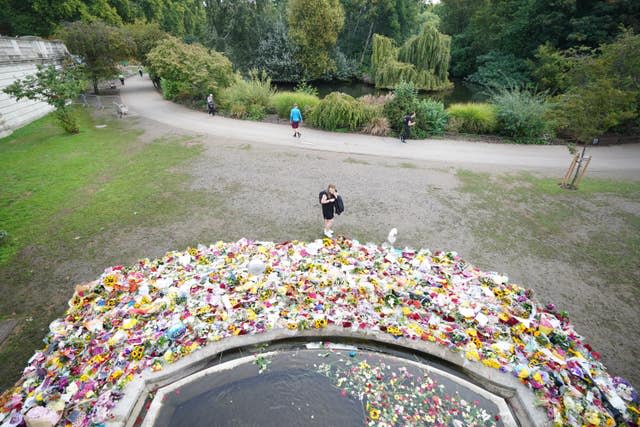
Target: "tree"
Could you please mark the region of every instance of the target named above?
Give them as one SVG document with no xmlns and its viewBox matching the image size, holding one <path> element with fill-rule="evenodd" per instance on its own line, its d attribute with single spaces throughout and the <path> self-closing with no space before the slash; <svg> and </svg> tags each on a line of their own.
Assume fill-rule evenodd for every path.
<svg viewBox="0 0 640 427">
<path fill-rule="evenodd" d="M 284 21 L 281 18 L 276 24 L 272 31 L 268 32 L 260 42 L 256 51 L 252 64 L 255 68 L 266 71 L 269 76 L 275 81 L 282 81 L 293 82 L 301 80 L 301 68 L 296 59 L 296 50 L 289 37 Z"/>
<path fill-rule="evenodd" d="M 369 60 L 371 52 L 371 45 L 374 34 L 379 34 L 390 38 L 400 45 L 415 33 L 415 29 L 421 28 L 420 21 L 425 18 L 421 13 L 424 9 L 424 2 L 417 0 L 341 0 L 345 13 L 345 21 L 350 24 L 344 27 L 338 39 L 338 45 L 341 51 L 350 59 L 357 60 L 362 65 Z"/>
<path fill-rule="evenodd" d="M 344 22 L 344 12 L 339 0 L 290 0 L 288 17 L 289 29 L 289 35 L 298 48 L 297 55 L 299 61 L 304 69 L 305 75 L 308 79 L 314 79 L 335 69 L 335 65 L 331 57 L 331 51 L 335 47 L 338 35 L 342 29 Z"/>
<path fill-rule="evenodd" d="M 37 72 L 13 83 L 5 88 L 4 92 L 19 100 L 24 98 L 48 103 L 56 109 L 55 113 L 60 126 L 68 133 L 75 134 L 79 132 L 77 121 L 68 107 L 68 101 L 77 98 L 84 89 L 86 84 L 82 70 L 77 66 L 67 64 L 59 69 L 52 65 L 45 67 L 40 65 Z"/>
<path fill-rule="evenodd" d="M 218 94 L 220 89 L 228 86 L 232 83 L 234 76 L 231 63 L 225 56 L 218 52 L 210 51 L 203 46 L 196 43 L 188 45 L 175 38 L 170 36 L 157 44 L 147 55 L 148 67 L 151 75 L 160 79 L 164 96 L 168 99 L 175 100 L 182 100 L 202 98 L 209 93 Z"/>
<path fill-rule="evenodd" d="M 377 87 L 390 88 L 396 87 L 400 82 L 410 82 L 419 90 L 439 90 L 452 86 L 447 77 L 450 58 L 450 37 L 439 33 L 432 25 L 426 24 L 419 35 L 413 37 L 406 41 L 398 50 L 391 39 L 376 34 L 374 38 L 372 58 L 371 63 L 372 77 Z"/>
<path fill-rule="evenodd" d="M 111 78 L 118 73 L 118 61 L 128 58 L 133 48 L 133 41 L 120 29 L 107 25 L 101 21 L 87 22 L 78 21 L 64 26 L 58 35 L 65 43 L 68 49 L 81 57 L 84 63 L 86 72 L 93 85 L 94 93 L 98 94 L 98 82 L 102 79 Z"/>
<path fill-rule="evenodd" d="M 625 31 L 612 43 L 602 45 L 599 50 L 600 53 L 585 57 L 573 57 L 568 75 L 569 89 L 555 98 L 556 105 L 554 115 L 562 132 L 582 142 L 587 142 L 620 125 L 636 120 L 640 117 L 640 48 L 640 35 L 636 35 L 631 31 Z"/>
<path fill-rule="evenodd" d="M 207 21 L 204 43 L 209 47 L 228 56 L 237 67 L 245 70 L 251 68 L 254 61 L 254 55 L 259 43 L 276 29 L 277 22 L 281 17 L 280 9 L 282 1 L 270 0 L 238 0 L 231 2 L 227 0 L 205 0 L 206 17 Z"/>
<path fill-rule="evenodd" d="M 147 64 L 147 54 L 154 48 L 157 43 L 169 36 L 168 34 L 161 29 L 158 23 L 135 22 L 135 23 L 124 25 L 123 30 L 132 41 L 133 45 L 132 56 L 138 61 L 144 64 Z"/>
</svg>

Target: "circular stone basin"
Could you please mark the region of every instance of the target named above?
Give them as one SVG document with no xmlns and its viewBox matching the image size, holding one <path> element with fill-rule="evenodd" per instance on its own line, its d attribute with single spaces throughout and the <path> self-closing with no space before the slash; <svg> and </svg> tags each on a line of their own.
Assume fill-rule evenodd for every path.
<svg viewBox="0 0 640 427">
<path fill-rule="evenodd" d="M 339 345 L 328 347 L 318 344 L 307 344 L 306 348 L 291 349 L 260 353 L 224 362 L 194 374 L 158 390 L 145 416 L 143 426 L 209 426 L 216 425 L 239 426 L 357 426 L 382 423 L 390 425 L 499 426 L 513 426 L 517 425 L 505 400 L 452 373 L 421 360 L 412 360 L 402 357 Z"/>
</svg>

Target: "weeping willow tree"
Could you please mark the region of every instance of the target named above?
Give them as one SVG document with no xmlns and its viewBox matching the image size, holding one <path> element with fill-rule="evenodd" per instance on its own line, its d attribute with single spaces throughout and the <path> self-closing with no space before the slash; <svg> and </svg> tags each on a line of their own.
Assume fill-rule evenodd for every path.
<svg viewBox="0 0 640 427">
<path fill-rule="evenodd" d="M 449 36 L 439 33 L 434 26 L 426 24 L 420 34 L 409 39 L 398 49 L 394 44 L 393 40 L 376 34 L 373 41 L 372 64 L 372 74 L 376 87 L 385 88 L 392 88 L 402 81 L 411 82 L 420 90 L 441 90 L 451 87 L 452 83 L 448 79 L 448 70 L 450 59 L 450 46 L 451 40 Z"/>
</svg>

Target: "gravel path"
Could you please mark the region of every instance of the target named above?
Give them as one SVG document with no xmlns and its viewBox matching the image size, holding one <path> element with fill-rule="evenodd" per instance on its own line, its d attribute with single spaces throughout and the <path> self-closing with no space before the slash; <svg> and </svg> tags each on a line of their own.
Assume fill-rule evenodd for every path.
<svg viewBox="0 0 640 427">
<path fill-rule="evenodd" d="M 236 120 L 218 116 L 210 117 L 203 112 L 194 111 L 180 105 L 164 100 L 146 76 L 144 78 L 132 77 L 121 90 L 121 97 L 132 113 L 169 125 L 173 127 L 216 137 L 213 143 L 258 143 L 353 154 L 367 154 L 385 157 L 424 160 L 443 165 L 451 165 L 481 171 L 535 171 L 555 176 L 562 175 L 568 166 L 570 157 L 565 146 L 534 146 L 463 141 L 446 139 L 429 139 L 402 144 L 395 138 L 328 132 L 315 129 L 303 128 L 303 136 L 300 140 L 293 138 L 288 125 Z M 593 159 L 589 167 L 589 176 L 640 178 L 640 143 L 619 146 L 593 147 L 588 150 Z"/>
</svg>

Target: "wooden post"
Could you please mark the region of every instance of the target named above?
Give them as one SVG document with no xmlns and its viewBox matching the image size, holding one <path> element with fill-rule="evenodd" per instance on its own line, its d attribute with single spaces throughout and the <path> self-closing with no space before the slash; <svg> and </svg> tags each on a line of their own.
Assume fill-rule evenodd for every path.
<svg viewBox="0 0 640 427">
<path fill-rule="evenodd" d="M 575 169 L 576 164 L 578 160 L 578 154 L 575 154 L 569 167 L 562 180 L 561 184 L 560 184 L 562 188 L 567 188 L 568 185 L 568 181 L 570 177 L 573 173 Z"/>
<path fill-rule="evenodd" d="M 574 185 L 575 187 L 576 188 L 577 188 L 582 179 L 586 172 L 586 171 L 591 159 L 591 156 L 586 156 L 588 157 L 584 158 L 585 163 L 583 168 L 576 181 Z"/>
</svg>

